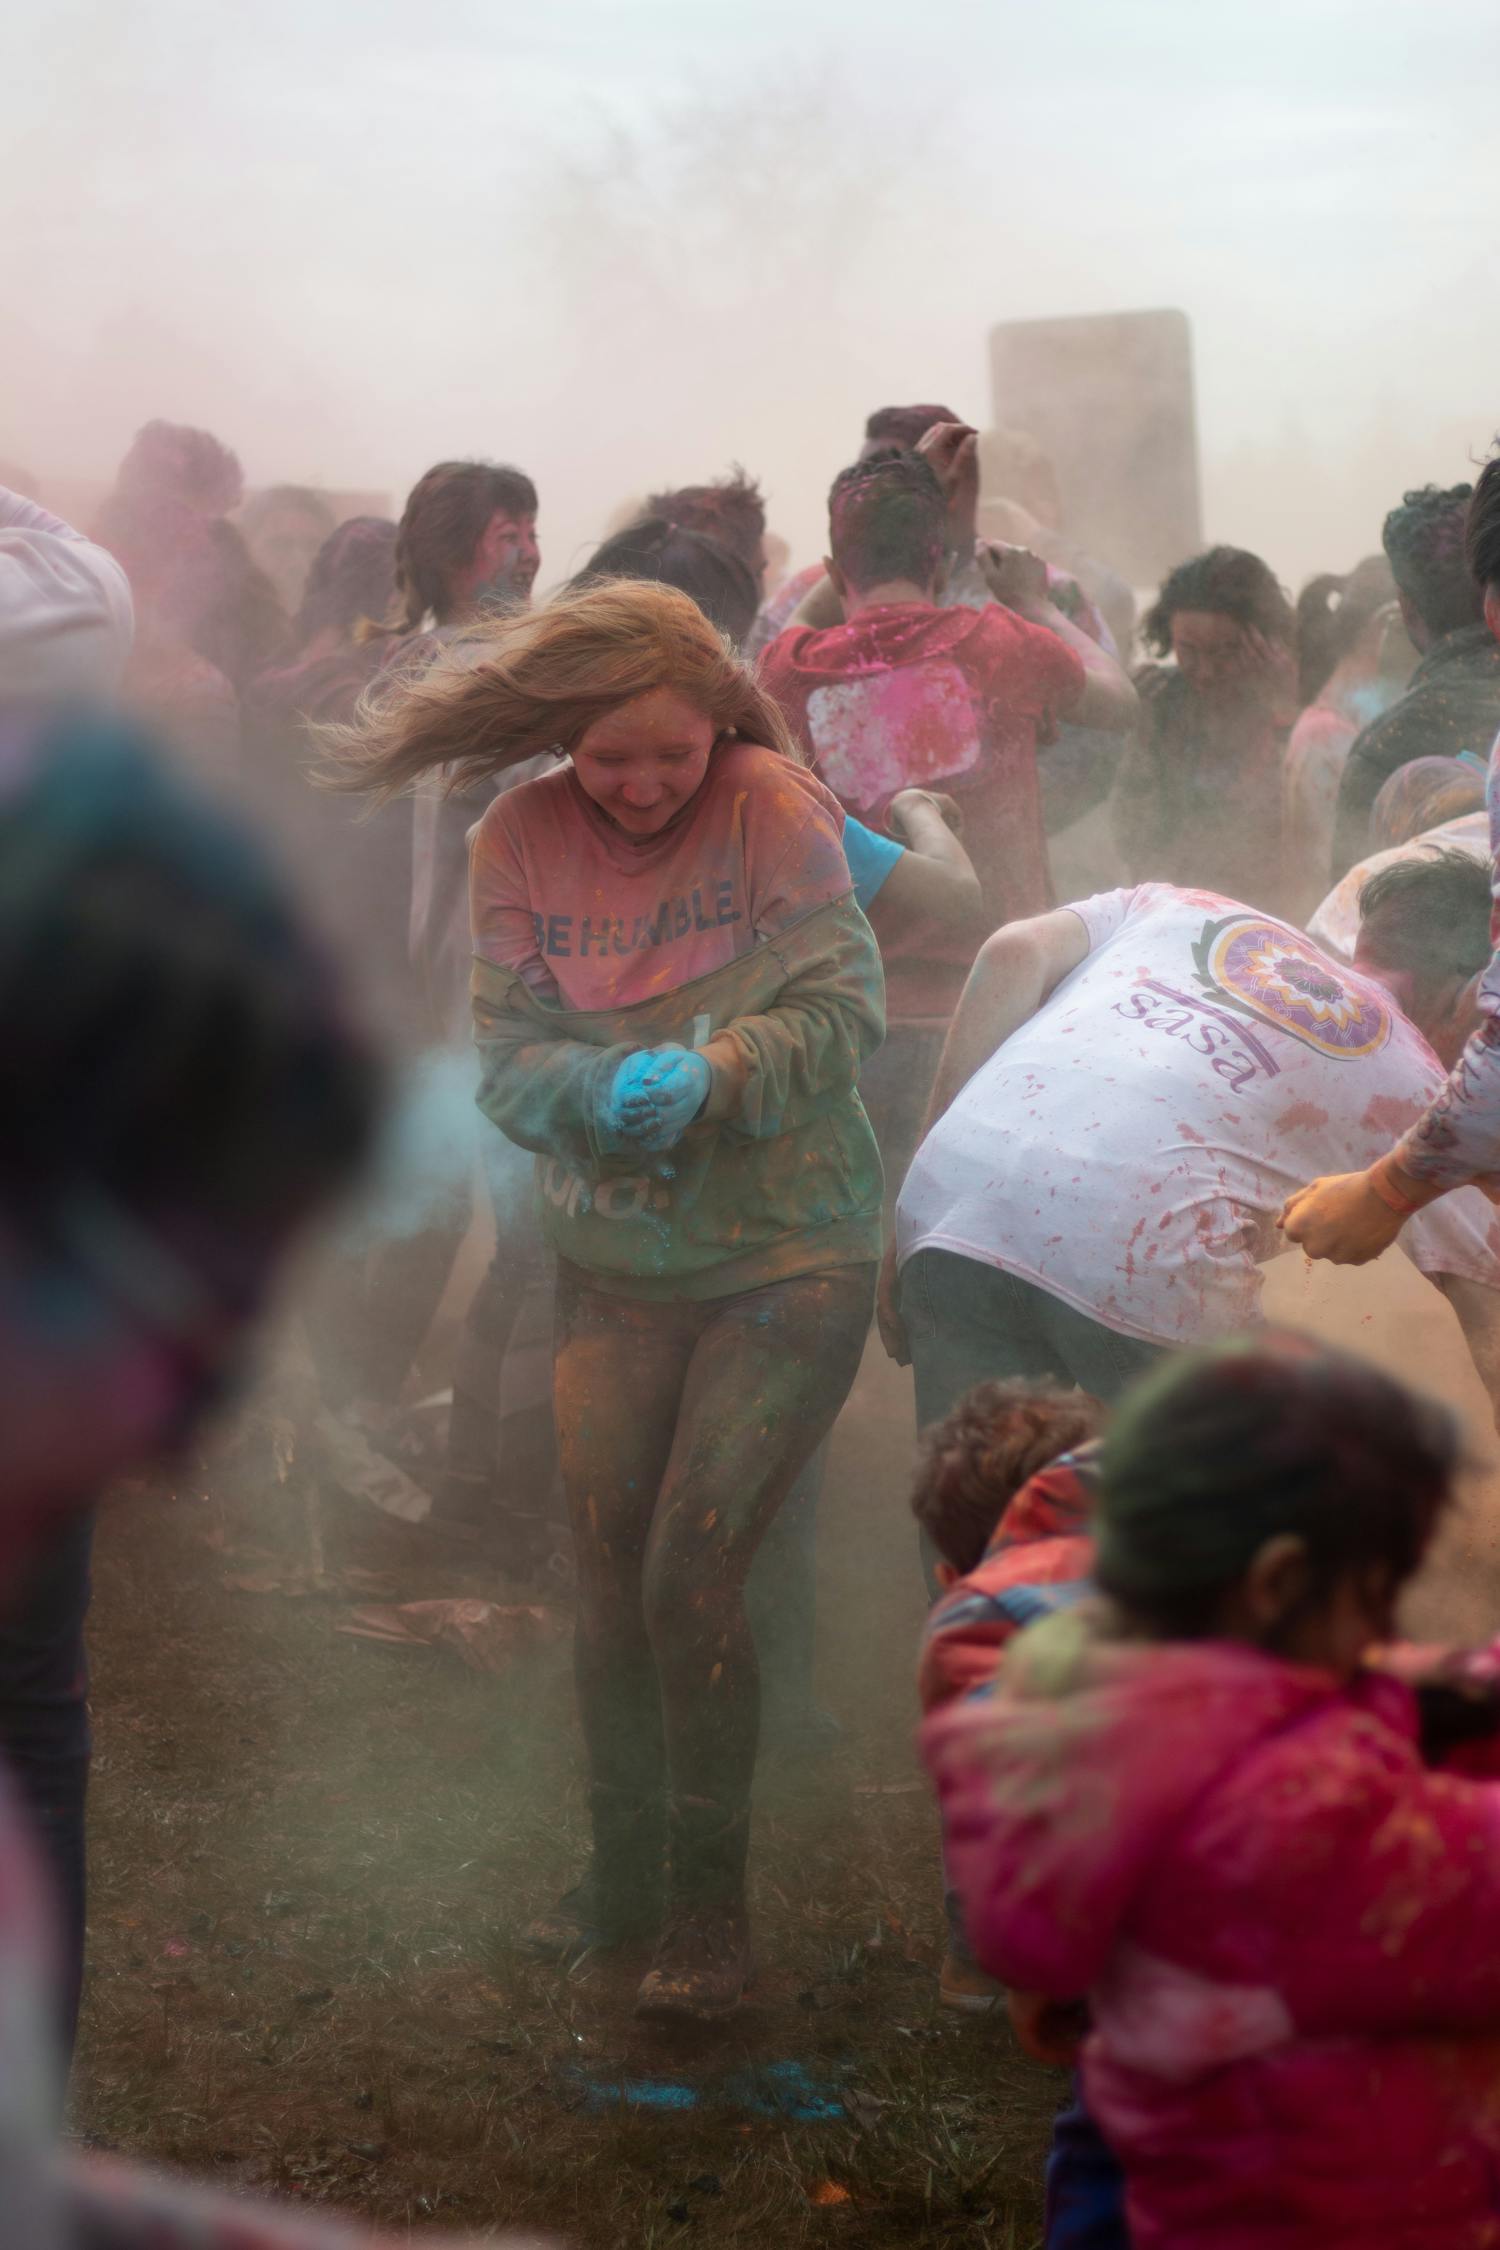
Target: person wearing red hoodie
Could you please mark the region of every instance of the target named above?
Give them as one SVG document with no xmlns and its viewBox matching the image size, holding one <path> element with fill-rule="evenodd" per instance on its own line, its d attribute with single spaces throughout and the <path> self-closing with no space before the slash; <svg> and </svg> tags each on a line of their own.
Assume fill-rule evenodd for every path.
<svg viewBox="0 0 1500 2250">
<path fill-rule="evenodd" d="M 1456 1419 L 1364 1362 L 1293 1335 L 1269 1335 L 1185 1355 L 1153 1373 L 1117 1411 L 1101 1454 L 1094 1575 L 1100 1598 L 1058 1610 L 1015 1641 L 991 1696 L 950 1705 L 926 1723 L 924 1747 L 943 1800 L 949 1856 L 980 1962 L 1007 1983 L 1064 2006 L 1087 1996 L 1093 2026 L 1082 2049 L 1086 2102 L 1124 2168 L 1130 2241 L 1144 2250 L 1478 2250 L 1500 2239 L 1500 1975 L 1491 1938 L 1500 1903 L 1500 1802 L 1495 1757 L 1493 1688 L 1472 1699 L 1480 1737 L 1447 1772 L 1437 1766 L 1458 1738 L 1443 1682 L 1415 1688 L 1369 1666 L 1452 1498 L 1462 1454 Z"/>
<path fill-rule="evenodd" d="M 883 829 L 894 796 L 911 787 L 944 791 L 961 807 L 965 843 L 981 882 L 983 919 L 971 933 L 917 932 L 886 953 L 888 1043 L 864 1087 L 891 1181 L 898 1184 L 913 1150 L 946 1027 L 983 931 L 1053 904 L 1036 756 L 1065 720 L 1123 735 L 1135 714 L 1135 692 L 1118 664 L 1051 601 L 1046 565 L 1022 549 L 979 543 L 975 555 L 993 598 L 985 607 L 943 606 L 948 567 L 949 500 L 929 459 L 892 446 L 869 453 L 838 476 L 830 492 L 830 582 L 844 605 L 844 623 L 826 630 L 790 628 L 759 659 L 760 680 L 786 716 L 819 776 L 855 820 Z"/>
</svg>

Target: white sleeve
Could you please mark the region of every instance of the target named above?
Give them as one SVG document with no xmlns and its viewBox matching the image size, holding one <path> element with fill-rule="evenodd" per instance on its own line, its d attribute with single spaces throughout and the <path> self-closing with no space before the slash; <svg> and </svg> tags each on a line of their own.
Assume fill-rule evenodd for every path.
<svg viewBox="0 0 1500 2250">
<path fill-rule="evenodd" d="M 1095 950 L 1114 936 L 1140 901 L 1145 886 L 1135 886 L 1096 894 L 1084 900 L 1068 902 L 1068 910 L 1082 922 L 1088 935 L 1090 951 Z"/>
<path fill-rule="evenodd" d="M 133 610 L 128 580 L 119 563 L 101 547 L 32 502 L 0 486 L 0 696 L 16 701 L 108 698 L 116 689 L 133 640 Z"/>
</svg>

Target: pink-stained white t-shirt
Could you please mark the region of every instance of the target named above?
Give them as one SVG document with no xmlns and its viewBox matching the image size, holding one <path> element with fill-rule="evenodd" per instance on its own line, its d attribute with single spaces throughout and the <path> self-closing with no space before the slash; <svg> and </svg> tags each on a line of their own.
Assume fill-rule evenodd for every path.
<svg viewBox="0 0 1500 2250">
<path fill-rule="evenodd" d="M 1121 1333 L 1170 1344 L 1194 1343 L 1251 1326 L 1260 1318 L 1261 1262 L 1281 1247 L 1274 1220 L 1289 1192 L 1319 1174 L 1357 1169 L 1383 1154 L 1430 1101 L 1445 1079 L 1439 1060 L 1382 987 L 1337 963 L 1291 927 L 1214 893 L 1150 884 L 1099 895 L 1073 906 L 1091 941 L 1086 960 L 979 1070 L 919 1149 L 897 1204 L 898 1256 L 936 1247 L 1018 1274 Z M 1419 1268 L 1500 1287 L 1500 1215 L 1477 1190 L 1446 1197 L 1408 1222 L 1399 1240 Z"/>
</svg>

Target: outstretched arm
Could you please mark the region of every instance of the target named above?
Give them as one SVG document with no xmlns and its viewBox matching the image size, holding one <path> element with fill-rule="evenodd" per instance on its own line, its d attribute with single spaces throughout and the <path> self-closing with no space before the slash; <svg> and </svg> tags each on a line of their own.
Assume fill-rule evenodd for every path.
<svg viewBox="0 0 1500 2250">
<path fill-rule="evenodd" d="M 983 896 L 980 881 L 958 831 L 959 809 L 951 798 L 919 789 L 899 791 L 888 808 L 887 823 L 892 835 L 907 846 L 866 911 L 884 952 L 899 944 L 908 933 L 920 929 L 963 930 L 976 943 L 983 930 Z"/>
</svg>

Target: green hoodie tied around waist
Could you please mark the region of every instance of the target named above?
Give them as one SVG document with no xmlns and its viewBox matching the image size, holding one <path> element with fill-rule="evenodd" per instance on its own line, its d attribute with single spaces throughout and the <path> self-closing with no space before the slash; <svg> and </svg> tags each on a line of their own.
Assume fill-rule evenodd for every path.
<svg viewBox="0 0 1500 2250">
<path fill-rule="evenodd" d="M 724 967 L 653 998 L 614 1010 L 567 1011 L 543 1002 L 515 972 L 476 957 L 470 985 L 482 1071 L 479 1108 L 508 1138 L 534 1152 L 543 1231 L 551 1246 L 606 1292 L 652 1298 L 711 1299 L 800 1275 L 879 1259 L 883 1176 L 874 1137 L 856 1089 L 861 1066 L 884 1037 L 884 990 L 878 946 L 852 895 L 818 908 Z M 620 1153 L 603 1128 L 605 1101 L 618 1066 L 631 1052 L 671 1042 L 706 1051 L 714 1079 L 703 1114 L 670 1151 Z"/>
</svg>

